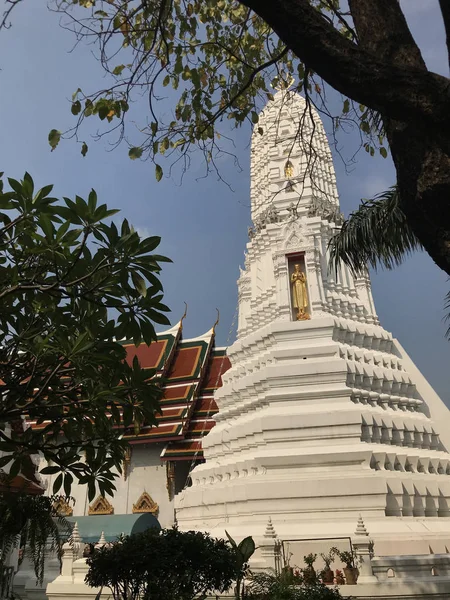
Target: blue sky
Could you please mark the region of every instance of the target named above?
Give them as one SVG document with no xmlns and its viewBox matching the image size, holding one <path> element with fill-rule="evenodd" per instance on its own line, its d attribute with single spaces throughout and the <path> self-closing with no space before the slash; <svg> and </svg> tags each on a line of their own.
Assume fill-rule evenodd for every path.
<svg viewBox="0 0 450 600">
<path fill-rule="evenodd" d="M 162 236 L 161 251 L 172 258 L 174 263 L 164 268 L 165 301 L 172 309 L 171 319 L 174 324 L 184 312 L 184 302 L 188 303 L 188 316 L 185 326 L 185 336 L 198 336 L 210 328 L 216 319 L 216 308 L 220 309 L 221 319 L 218 331 L 218 344 L 229 344 L 235 338 L 231 327 L 236 308 L 238 267 L 243 264 L 247 228 L 250 222 L 249 197 L 249 131 L 244 129 L 234 134 L 236 149 L 242 168 L 238 170 L 231 159 L 221 162 L 221 173 L 232 185 L 232 190 L 212 176 L 202 180 L 201 161 L 197 161 L 182 180 L 165 178 L 159 183 L 155 182 L 153 165 L 149 162 L 129 161 L 125 145 L 111 152 L 106 140 L 95 143 L 88 136 L 96 131 L 93 122 L 85 135 L 90 148 L 86 159 L 80 156 L 80 147 L 70 141 L 65 142 L 52 154 L 47 142 L 48 131 L 53 127 L 63 130 L 73 124 L 69 110 L 71 94 L 78 87 L 94 90 L 101 86 L 102 73 L 87 47 L 79 47 L 72 51 L 73 39 L 69 33 L 59 28 L 57 16 L 48 13 L 44 0 L 27 0 L 15 10 L 13 28 L 0 34 L 0 169 L 9 176 L 20 177 L 29 170 L 38 186 L 54 182 L 56 194 L 86 196 L 91 188 L 96 189 L 100 199 L 121 210 L 121 214 L 143 232 Z M 382 325 L 398 338 L 435 389 L 450 405 L 449 344 L 445 339 L 444 297 L 449 288 L 446 275 L 437 268 L 425 254 L 416 254 L 395 271 L 374 273 L 372 279 L 375 302 Z M 349 173 L 339 158 L 334 157 L 342 209 L 346 215 L 358 205 L 359 199 L 384 190 L 396 180 L 391 160 L 371 159 L 362 151 Z M 413 32 L 420 44 L 429 68 L 447 75 L 446 54 L 443 29 L 439 22 L 438 0 L 403 0 L 404 6 Z M 350 135 L 339 140 L 343 153 L 349 157 L 355 149 L 355 139 Z"/>
</svg>

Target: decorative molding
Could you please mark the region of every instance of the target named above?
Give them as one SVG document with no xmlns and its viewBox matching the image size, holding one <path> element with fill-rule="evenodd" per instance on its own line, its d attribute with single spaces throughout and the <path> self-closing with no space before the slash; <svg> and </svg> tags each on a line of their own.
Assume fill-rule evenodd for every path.
<svg viewBox="0 0 450 600">
<path fill-rule="evenodd" d="M 140 513 L 150 513 L 157 517 L 159 511 L 159 507 L 157 503 L 153 501 L 151 497 L 148 493 L 144 491 L 141 495 L 137 501 L 133 506 L 132 510 L 133 514 Z"/>
<path fill-rule="evenodd" d="M 328 198 L 325 197 L 321 198 L 313 197 L 306 216 L 311 217 L 318 216 L 324 220 L 334 223 L 339 226 L 342 225 L 345 219 L 342 213 L 340 212 L 338 203 L 331 202 Z"/>
<path fill-rule="evenodd" d="M 251 288 L 251 278 L 249 275 L 245 274 L 245 276 L 241 277 L 238 281 L 238 297 L 239 301 L 242 301 L 244 297 L 248 296 L 248 292 L 250 292 Z"/>
<path fill-rule="evenodd" d="M 276 280 L 283 275 L 287 274 L 287 261 L 285 251 L 281 252 L 274 253 L 272 257 L 274 266 L 274 274 Z"/>
<path fill-rule="evenodd" d="M 304 247 L 307 243 L 307 239 L 305 235 L 305 230 L 302 223 L 298 221 L 290 221 L 284 230 L 283 234 L 284 242 L 283 246 L 285 250 L 290 250 L 294 249 L 300 251 L 304 251 Z"/>
<path fill-rule="evenodd" d="M 53 509 L 58 516 L 69 517 L 73 515 L 73 509 L 70 505 L 68 501 L 66 500 L 61 496 L 60 498 L 53 503 Z"/>
<path fill-rule="evenodd" d="M 103 496 L 98 496 L 96 500 L 90 505 L 88 511 L 88 515 L 109 515 L 114 514 L 114 509 L 111 503 Z"/>
</svg>

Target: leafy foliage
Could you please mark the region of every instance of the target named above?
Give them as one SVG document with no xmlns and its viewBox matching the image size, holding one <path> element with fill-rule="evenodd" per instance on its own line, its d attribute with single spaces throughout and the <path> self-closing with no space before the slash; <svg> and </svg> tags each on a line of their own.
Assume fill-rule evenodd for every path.
<svg viewBox="0 0 450 600">
<path fill-rule="evenodd" d="M 333 547 L 330 552 L 334 555 L 338 556 L 338 557 L 346 566 L 346 568 L 351 568 L 355 567 L 355 558 L 354 554 L 352 550 L 348 551 L 342 551 L 335 547 Z"/>
<path fill-rule="evenodd" d="M 338 590 L 327 586 L 321 583 L 317 580 L 311 583 L 305 583 L 301 576 L 289 568 L 285 568 L 278 574 L 269 572 L 255 573 L 251 575 L 247 590 L 247 598 L 250 600 L 340 600 L 342 597 Z"/>
<path fill-rule="evenodd" d="M 46 551 L 55 553 L 61 559 L 61 540 L 69 534 L 70 524 L 62 517 L 56 514 L 54 507 L 57 496 L 35 496 L 23 493 L 2 493 L 0 497 L 0 567 L 4 562 L 20 537 L 20 545 L 24 548 L 34 567 L 36 577 L 38 582 L 42 582 L 44 571 Z"/>
<path fill-rule="evenodd" d="M 323 85 L 316 78 L 312 70 L 281 41 L 264 19 L 242 2 L 234 0 L 150 0 L 139 4 L 115 0 L 99 3 L 82 0 L 54 0 L 53 4 L 64 17 L 64 26 L 73 30 L 78 38 L 97 43 L 99 59 L 111 82 L 109 87 L 98 92 L 84 93 L 79 87 L 73 96 L 71 111 L 78 120 L 72 133 L 77 132 L 84 119 L 95 117 L 108 124 L 104 132 L 118 132 L 117 143 L 125 138 L 126 116 L 132 108 L 134 95 L 145 90 L 149 99 L 149 117 L 140 130 L 143 136 L 130 146 L 129 155 L 131 159 L 169 155 L 175 161 L 182 157 L 186 160 L 189 151 L 197 146 L 206 154 L 208 167 L 214 167 L 217 154 L 226 147 L 224 140 L 230 129 L 222 124 L 224 120 L 238 127 L 245 123 L 257 124 L 259 109 L 269 100 L 273 100 L 273 87 L 288 84 L 295 78 L 294 89 L 321 103 L 323 99 Z M 383 144 L 384 134 L 378 129 L 372 127 L 371 112 L 364 106 L 344 98 L 341 112 L 332 121 L 336 129 L 348 122 L 357 123 L 366 142 L 366 150 L 372 154 Z M 319 0 L 311 4 L 333 24 L 343 37 L 355 40 L 355 35 L 349 20 L 344 15 L 335 1 Z M 163 174 L 162 167 L 157 164 L 156 177 L 159 181 Z M 160 110 L 158 102 L 163 97 L 165 103 L 164 110 Z M 172 110 L 167 111 L 167 101 L 172 103 Z"/>
<path fill-rule="evenodd" d="M 398 187 L 394 187 L 370 200 L 363 201 L 359 208 L 345 221 L 341 229 L 330 241 L 330 256 L 331 262 L 335 267 L 339 261 L 343 261 L 356 274 L 364 271 L 367 265 L 377 269 L 380 264 L 386 268 L 391 269 L 399 265 L 406 256 L 416 250 L 421 248 L 421 244 L 409 226 L 406 218 L 399 205 Z"/>
<path fill-rule="evenodd" d="M 235 591 L 235 597 L 239 598 L 243 595 L 244 579 L 249 573 L 249 561 L 256 549 L 255 542 L 251 536 L 244 538 L 238 545 L 236 542 L 226 531 L 226 535 L 235 552 L 236 559 L 237 573 Z"/>
<path fill-rule="evenodd" d="M 142 423 L 154 424 L 161 390 L 149 380 L 154 373 L 142 369 L 136 359 L 130 366 L 125 360 L 126 352 L 120 340 L 130 336 L 136 345 L 143 340 L 148 344 L 155 339 L 154 323 L 169 324 L 164 312 L 169 310 L 162 302 L 162 286 L 158 277 L 161 263 L 169 259 L 152 253 L 160 243 L 160 237 L 141 238 L 124 220 L 120 229 L 107 219 L 118 212 L 98 203 L 96 194 L 92 189 L 87 201 L 78 196 L 73 200 L 66 198 L 61 202 L 51 196 L 52 185 L 36 191 L 29 173 L 20 181 L 9 179 L 10 191 L 5 192 L 0 178 L 0 385 L 0 465 L 12 478 L 25 468 L 30 455 L 40 453 L 49 464 L 42 472 L 56 475 L 53 487 L 54 494 L 62 487 L 68 496 L 74 479 L 87 486 L 90 500 L 95 496 L 97 484 L 101 494 L 111 494 L 115 488 L 113 468 L 120 472 L 126 444 L 121 436 L 125 430 L 138 431 Z M 34 426 L 23 428 L 22 423 L 25 416 Z"/>
<path fill-rule="evenodd" d="M 202 532 L 181 532 L 174 528 L 159 532 L 154 529 L 125 537 L 108 547 L 101 548 L 88 558 L 89 571 L 86 577 L 87 584 L 93 587 L 109 588 L 115 600 L 136 600 L 140 598 L 156 600 L 165 600 L 170 597 L 185 600 L 202 599 L 212 592 L 222 593 L 228 590 L 239 573 L 236 567 L 236 559 L 235 550 L 225 541 L 213 538 Z"/>
</svg>

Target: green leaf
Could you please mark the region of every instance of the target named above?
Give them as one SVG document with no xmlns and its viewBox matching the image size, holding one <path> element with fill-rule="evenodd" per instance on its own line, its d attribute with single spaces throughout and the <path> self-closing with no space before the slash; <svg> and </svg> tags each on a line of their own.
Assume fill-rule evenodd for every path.
<svg viewBox="0 0 450 600">
<path fill-rule="evenodd" d="M 60 472 L 60 467 L 56 466 L 48 466 L 40 470 L 40 473 L 43 474 L 48 475 L 55 474 Z"/>
<path fill-rule="evenodd" d="M 82 144 L 81 153 L 83 157 L 85 157 L 88 151 L 88 146 L 84 141 Z"/>
<path fill-rule="evenodd" d="M 81 107 L 81 102 L 78 100 L 74 102 L 73 103 L 71 107 L 71 111 L 73 115 L 78 115 L 81 111 L 82 105 Z"/>
<path fill-rule="evenodd" d="M 388 155 L 387 149 L 385 147 L 381 147 L 379 150 L 380 153 L 382 157 L 386 159 Z"/>
<path fill-rule="evenodd" d="M 163 173 L 163 171 L 160 165 L 156 163 L 155 168 L 155 175 L 156 179 L 158 182 L 162 179 Z"/>
<path fill-rule="evenodd" d="M 92 189 L 88 197 L 88 205 L 90 212 L 94 212 L 97 206 L 97 195 L 94 189 Z"/>
<path fill-rule="evenodd" d="M 248 536 L 241 541 L 238 546 L 238 550 L 243 558 L 244 562 L 247 562 L 254 553 L 256 548 L 255 543 L 252 537 Z"/>
<path fill-rule="evenodd" d="M 146 321 L 142 321 L 141 324 L 141 329 L 144 342 L 148 345 L 152 344 L 150 343 L 155 340 L 156 336 L 154 328 L 152 324 Z"/>
<path fill-rule="evenodd" d="M 225 529 L 225 533 L 228 539 L 228 540 L 234 549 L 235 548 L 237 551 L 238 547 L 238 546 L 234 539 L 230 536 L 228 532 Z"/>
<path fill-rule="evenodd" d="M 21 463 L 20 459 L 15 459 L 13 463 L 10 465 L 9 472 L 9 476 L 12 478 L 16 477 L 19 473 L 21 469 Z"/>
<path fill-rule="evenodd" d="M 146 286 L 145 281 L 136 271 L 132 271 L 131 276 L 134 285 L 136 290 L 144 297 L 147 295 L 147 290 Z"/>
<path fill-rule="evenodd" d="M 349 112 L 350 108 L 350 104 L 349 99 L 346 99 L 343 104 L 343 113 L 346 114 Z"/>
<path fill-rule="evenodd" d="M 63 485 L 65 494 L 66 496 L 70 496 L 71 488 L 73 480 L 73 475 L 72 477 L 71 473 L 66 473 L 64 477 L 64 481 Z"/>
<path fill-rule="evenodd" d="M 133 147 L 129 149 L 129 158 L 132 160 L 140 159 L 143 153 L 143 149 L 139 147 Z"/>
<path fill-rule="evenodd" d="M 60 473 L 56 478 L 53 484 L 53 494 L 54 494 L 61 488 L 63 481 L 63 473 Z"/>
<path fill-rule="evenodd" d="M 56 148 L 60 141 L 61 137 L 61 132 L 55 129 L 52 129 L 49 134 L 48 137 L 48 141 L 51 147 L 51 151 L 52 151 Z"/>
<path fill-rule="evenodd" d="M 125 65 L 118 65 L 113 69 L 112 73 L 117 76 L 121 75 L 123 70 L 125 69 Z"/>
<path fill-rule="evenodd" d="M 51 240 L 53 238 L 54 230 L 53 225 L 49 217 L 46 213 L 41 213 L 40 217 L 39 218 L 39 224 L 43 231 L 47 239 L 47 240 Z"/>
</svg>

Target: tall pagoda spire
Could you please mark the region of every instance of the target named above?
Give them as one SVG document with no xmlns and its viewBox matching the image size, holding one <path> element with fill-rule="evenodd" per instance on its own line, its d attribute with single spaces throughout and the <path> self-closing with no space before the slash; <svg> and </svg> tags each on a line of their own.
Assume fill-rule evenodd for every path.
<svg viewBox="0 0 450 600">
<path fill-rule="evenodd" d="M 275 94 L 274 99 L 267 104 L 260 116 L 258 124 L 253 133 L 251 147 L 251 212 L 254 225 L 269 211 L 274 210 L 284 216 L 288 214 L 290 206 L 294 205 L 300 215 L 306 215 L 316 201 L 338 210 L 339 203 L 334 169 L 330 149 L 322 122 L 314 107 L 308 105 L 303 97 L 287 89 L 281 89 Z"/>
<path fill-rule="evenodd" d="M 279 539 L 351 537 L 360 512 L 381 553 L 426 552 L 430 540 L 443 551 L 450 542 L 450 412 L 412 362 L 397 340 L 379 324 L 367 273 L 356 278 L 343 264 L 335 271 L 329 269 L 328 243 L 341 221 L 331 152 L 319 116 L 297 95 L 281 89 L 264 110 L 252 136 L 251 177 L 252 225 L 245 264 L 238 281 L 239 320 L 237 341 L 227 350 L 231 365 L 214 397 L 219 409 L 215 426 L 203 441 L 205 463 L 192 470 L 192 485 L 176 497 L 177 518 L 180 528 L 208 530 L 217 535 L 264 535 L 269 516 L 274 518 Z"/>
</svg>

